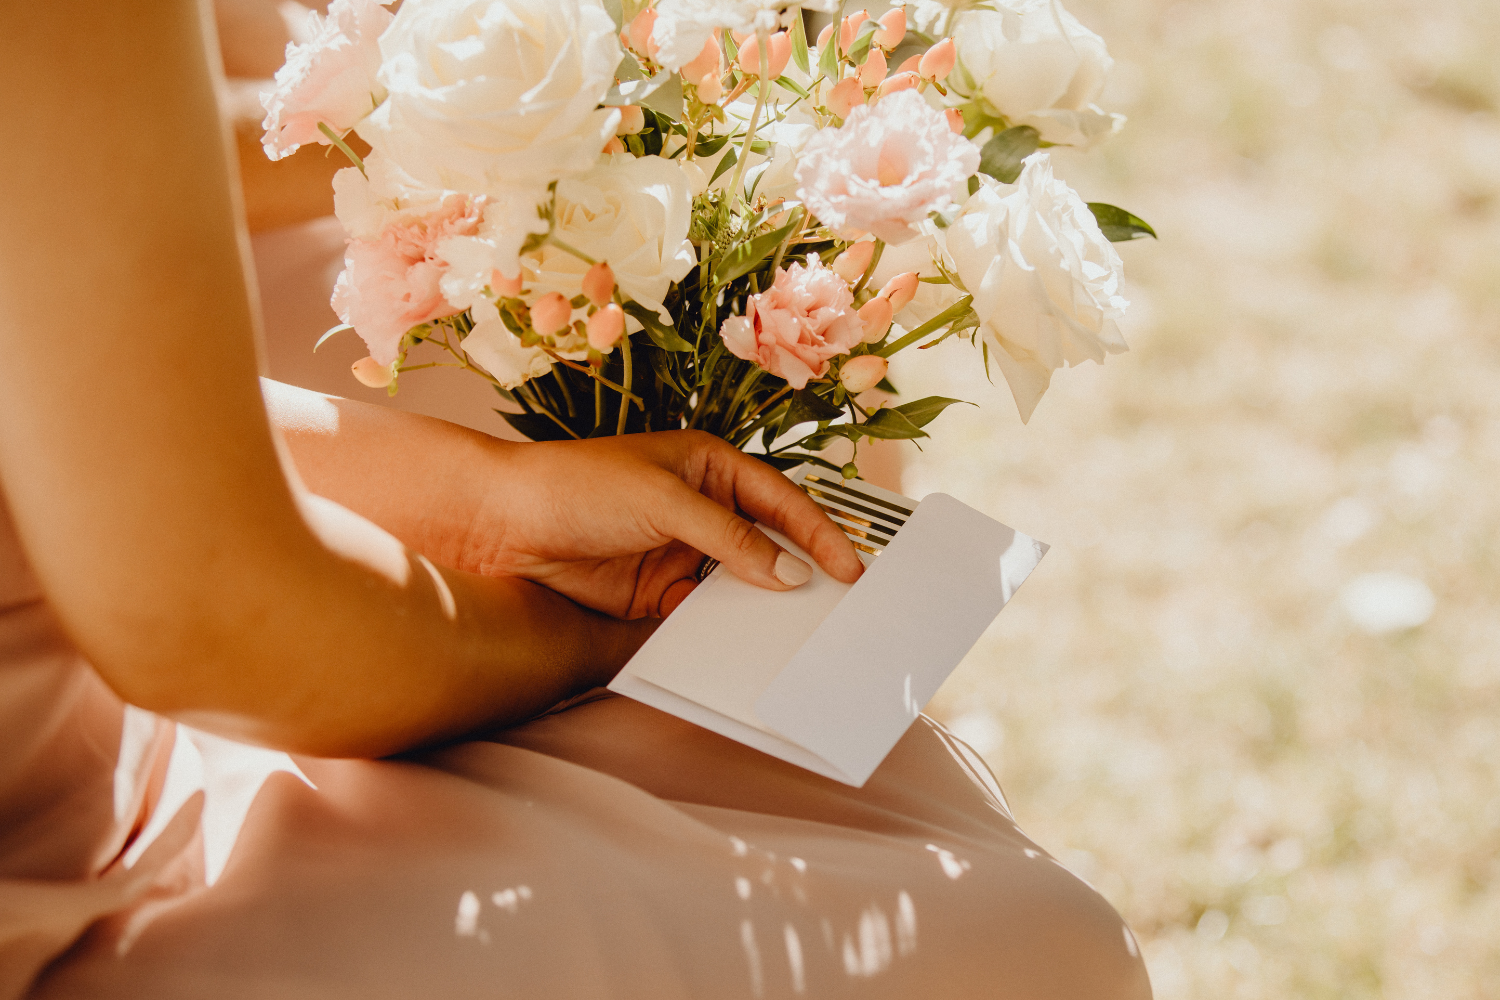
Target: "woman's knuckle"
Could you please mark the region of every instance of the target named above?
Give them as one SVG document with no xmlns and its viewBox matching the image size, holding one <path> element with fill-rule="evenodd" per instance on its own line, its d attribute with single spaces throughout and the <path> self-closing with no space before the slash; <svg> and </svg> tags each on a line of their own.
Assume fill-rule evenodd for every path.
<svg viewBox="0 0 1500 1000">
<path fill-rule="evenodd" d="M 728 521 L 726 527 L 727 544 L 732 551 L 743 553 L 747 553 L 754 549 L 758 533 L 753 525 L 741 518 L 735 517 Z"/>
</svg>

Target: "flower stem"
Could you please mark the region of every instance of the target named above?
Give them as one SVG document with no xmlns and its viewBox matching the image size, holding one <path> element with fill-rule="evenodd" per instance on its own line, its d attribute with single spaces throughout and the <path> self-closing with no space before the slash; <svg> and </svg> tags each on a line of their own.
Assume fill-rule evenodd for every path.
<svg viewBox="0 0 1500 1000">
<path fill-rule="evenodd" d="M 913 343 L 961 317 L 971 307 L 973 300 L 972 295 L 965 295 L 962 299 L 897 340 L 873 352 L 877 356 L 888 358 Z"/>
<path fill-rule="evenodd" d="M 557 364 L 563 365 L 588 375 L 595 380 L 597 384 L 607 387 L 628 397 L 638 403 L 643 401 L 624 387 L 601 376 L 591 367 L 567 359 L 543 345 L 541 349 Z"/>
<path fill-rule="evenodd" d="M 330 141 L 333 145 L 340 150 L 361 173 L 367 177 L 366 170 L 362 160 L 347 144 L 343 137 L 338 136 L 326 123 L 318 122 L 318 128 Z"/>
<path fill-rule="evenodd" d="M 870 279 L 879 263 L 885 247 L 885 242 L 877 238 L 874 242 L 875 244 L 871 259 L 860 279 L 852 291 L 856 297 L 863 290 Z"/>
<path fill-rule="evenodd" d="M 547 241 L 557 248 L 569 254 L 590 265 L 594 265 L 598 262 L 593 258 L 556 237 L 555 233 L 552 233 L 547 236 Z"/>
<path fill-rule="evenodd" d="M 795 210 L 798 214 L 798 225 L 778 247 L 775 253 L 769 273 L 773 280 L 788 248 L 799 239 L 806 225 L 807 215 L 805 209 L 799 208 Z"/>
<path fill-rule="evenodd" d="M 741 149 L 730 186 L 731 198 L 738 201 L 742 196 L 741 185 L 751 147 L 768 94 L 771 83 L 768 79 L 769 73 L 769 35 L 763 30 L 758 30 L 755 37 L 759 52 L 760 63 L 759 87 L 756 102 Z"/>
<path fill-rule="evenodd" d="M 633 388 L 633 380 L 632 357 L 630 347 L 630 337 L 626 335 L 620 339 L 619 343 L 623 352 L 624 382 L 626 387 Z M 628 389 L 623 390 L 618 418 L 616 434 L 621 435 L 625 434 L 628 415 L 628 410 L 630 402 L 633 397 Z"/>
</svg>

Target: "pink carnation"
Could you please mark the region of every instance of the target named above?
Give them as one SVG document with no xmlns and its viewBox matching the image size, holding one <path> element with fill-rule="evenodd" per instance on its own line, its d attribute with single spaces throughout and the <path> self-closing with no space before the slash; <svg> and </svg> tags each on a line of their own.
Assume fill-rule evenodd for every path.
<svg viewBox="0 0 1500 1000">
<path fill-rule="evenodd" d="M 435 250 L 445 238 L 474 235 L 478 230 L 485 200 L 450 194 L 438 209 L 415 222 L 389 226 L 373 239 L 349 239 L 343 269 L 335 286 L 331 305 L 345 323 L 352 325 L 365 342 L 372 357 L 382 365 L 394 362 L 402 336 L 413 326 L 462 311 L 445 300 L 439 284 L 449 265 Z"/>
<path fill-rule="evenodd" d="M 332 0 L 325 19 L 314 12 L 309 14 L 312 40 L 303 44 L 288 44 L 285 64 L 275 73 L 275 90 L 260 94 L 265 111 L 263 146 L 270 160 L 282 159 L 306 143 L 330 144 L 317 125 L 321 122 L 342 136 L 385 99 L 386 91 L 375 79 L 382 60 L 378 40 L 395 16 L 374 0 Z"/>
<path fill-rule="evenodd" d="M 755 362 L 772 374 L 785 379 L 794 389 L 803 389 L 811 378 L 824 376 L 830 367 L 829 358 L 847 353 L 861 341 L 862 323 L 852 307 L 853 296 L 848 284 L 814 257 L 806 265 L 796 264 L 778 271 L 771 289 L 748 298 L 743 315 L 728 318 L 721 327 L 721 336 L 728 350 L 739 358 Z"/>
<path fill-rule="evenodd" d="M 798 196 L 824 224 L 841 233 L 869 232 L 890 244 L 902 244 L 917 235 L 916 224 L 950 205 L 954 188 L 977 171 L 981 155 L 976 145 L 952 131 L 945 115 L 931 107 L 917 90 L 904 90 L 883 98 L 871 106 L 854 108 L 841 128 L 817 131 L 805 144 L 797 168 Z"/>
</svg>

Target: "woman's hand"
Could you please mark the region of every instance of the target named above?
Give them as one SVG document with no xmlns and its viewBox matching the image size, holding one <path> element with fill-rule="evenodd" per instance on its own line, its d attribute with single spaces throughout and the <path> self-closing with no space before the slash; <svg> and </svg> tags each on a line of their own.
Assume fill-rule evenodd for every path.
<svg viewBox="0 0 1500 1000">
<path fill-rule="evenodd" d="M 266 380 L 262 388 L 269 413 L 290 447 L 298 473 L 312 491 L 357 511 L 440 565 L 493 577 L 519 577 L 539 582 L 583 605 L 621 619 L 666 616 L 691 592 L 704 555 L 718 559 L 731 571 L 757 585 L 784 591 L 806 581 L 811 569 L 752 526 L 752 518 L 786 535 L 837 579 L 852 583 L 864 569 L 848 539 L 807 495 L 771 467 L 702 432 L 675 431 L 553 443 L 506 442 L 441 420 L 351 400 L 331 397 Z"/>
<path fill-rule="evenodd" d="M 707 554 L 748 582 L 775 590 L 788 590 L 809 580 L 811 568 L 751 525 L 751 518 L 789 537 L 835 578 L 852 583 L 864 569 L 848 539 L 806 494 L 769 466 L 702 432 L 674 431 L 555 443 L 522 444 L 496 443 L 503 450 L 465 534 L 447 554 L 457 568 L 488 575 L 518 576 L 539 582 L 577 602 L 622 619 L 668 615 L 695 587 L 694 575 Z"/>
</svg>

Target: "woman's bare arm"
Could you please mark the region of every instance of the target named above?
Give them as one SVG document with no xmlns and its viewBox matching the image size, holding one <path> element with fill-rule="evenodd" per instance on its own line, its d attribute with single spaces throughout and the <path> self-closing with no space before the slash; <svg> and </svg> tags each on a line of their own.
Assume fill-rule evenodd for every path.
<svg viewBox="0 0 1500 1000">
<path fill-rule="evenodd" d="M 7 3 L 0 14 L 0 88 L 12 96 L 0 161 L 0 480 L 40 579 L 69 631 L 109 682 L 132 702 L 253 741 L 324 755 L 383 754 L 530 714 L 569 691 L 609 675 L 644 634 L 638 628 L 610 622 L 533 583 L 438 571 L 372 524 L 288 485 L 260 398 L 250 302 L 226 136 L 217 113 L 199 6 L 190 0 L 123 5 L 54 0 L 45 4 Z"/>
<path fill-rule="evenodd" d="M 198 7 L 190 0 L 123 7 L 58 0 L 0 8 L 0 87 L 13 96 L 12 140 L 0 157 L 0 482 L 49 599 L 104 678 L 133 703 L 252 741 L 318 754 L 380 755 L 530 715 L 565 694 L 608 678 L 650 630 L 584 610 L 557 590 L 624 617 L 661 613 L 701 550 L 759 585 L 786 590 L 806 570 L 734 513 L 741 509 L 783 530 L 839 577 L 853 581 L 860 567 L 846 538 L 783 478 L 720 442 L 686 432 L 564 445 L 508 445 L 437 422 L 387 427 L 388 414 L 352 406 L 345 434 L 287 423 L 299 460 L 320 487 L 491 576 L 440 570 L 369 521 L 288 481 L 257 385 L 253 318 L 226 137 L 216 110 Z"/>
</svg>

